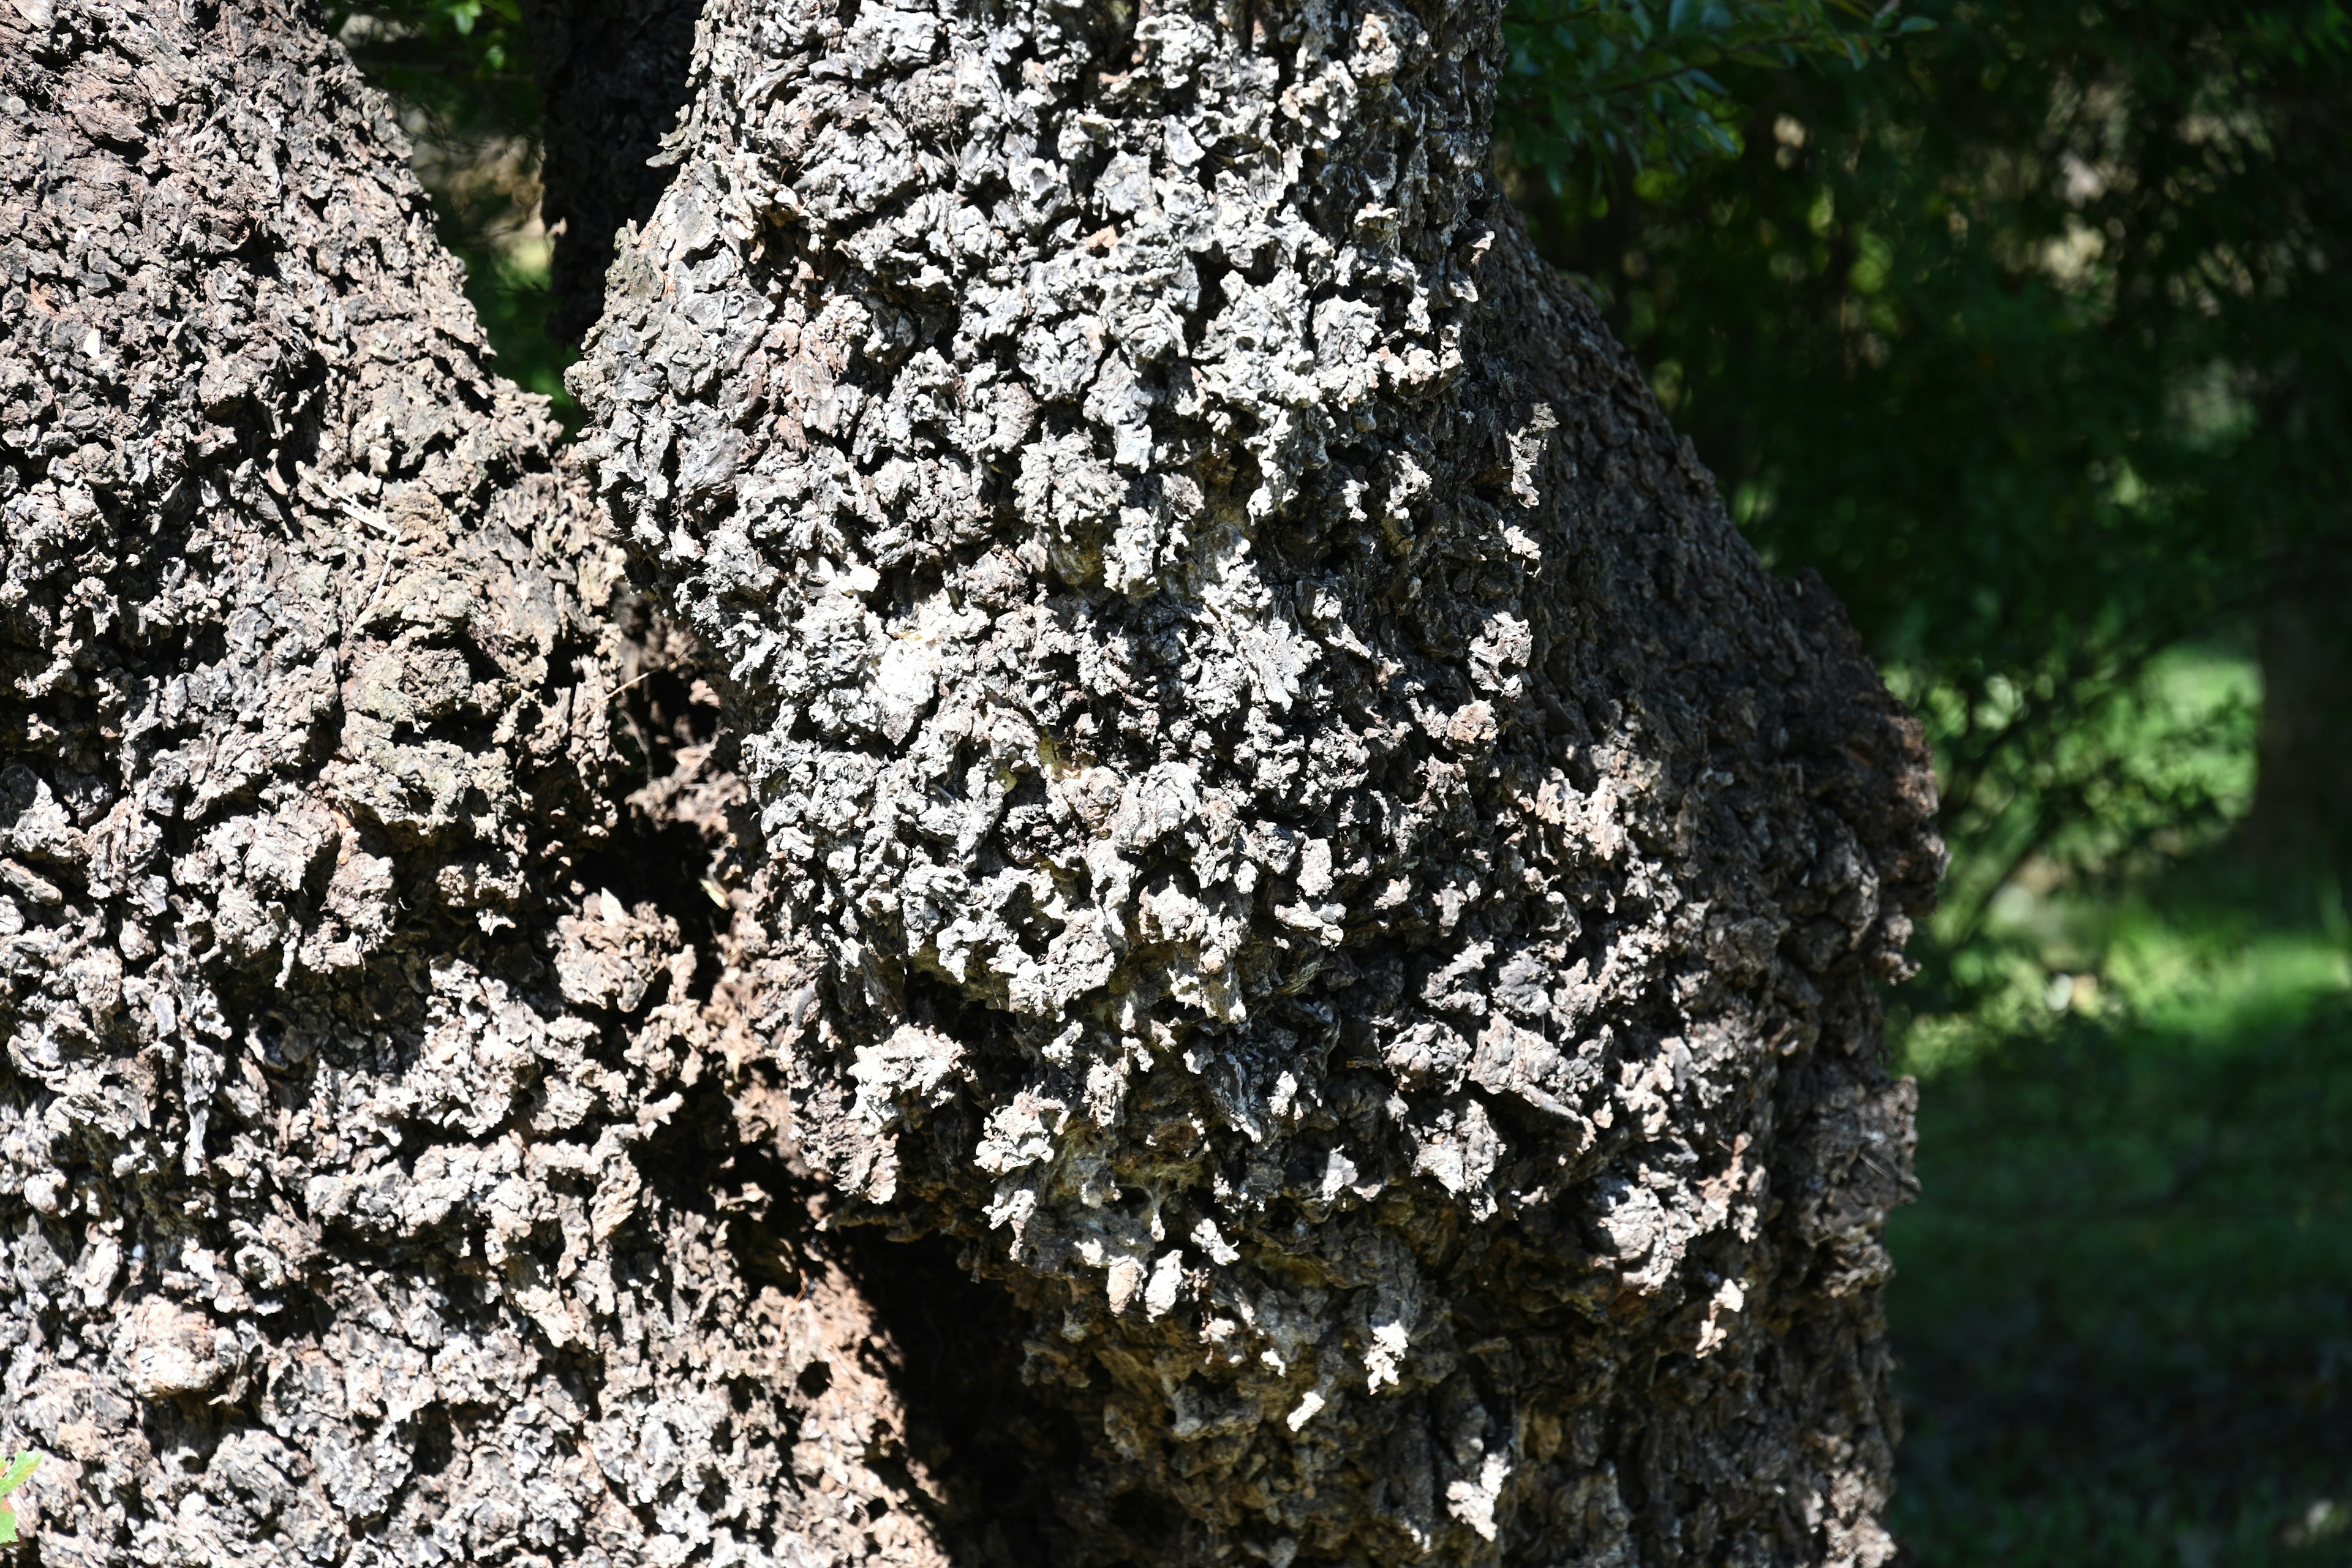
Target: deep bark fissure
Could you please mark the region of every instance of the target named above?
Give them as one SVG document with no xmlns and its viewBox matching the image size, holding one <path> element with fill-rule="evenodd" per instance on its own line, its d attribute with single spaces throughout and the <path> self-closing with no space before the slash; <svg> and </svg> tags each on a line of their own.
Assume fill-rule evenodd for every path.
<svg viewBox="0 0 2352 1568">
<path fill-rule="evenodd" d="M 653 163 L 686 99 L 697 6 L 676 0 L 529 0 L 522 12 L 543 105 L 541 216 L 555 236 L 551 264 L 550 335 L 575 345 L 603 310 L 604 276 L 614 254 L 614 237 L 624 225 L 646 219 L 667 181 L 667 171 Z"/>
<path fill-rule="evenodd" d="M 905 1454 L 882 1455 L 877 1467 L 930 1519 L 944 1552 L 958 1568 L 994 1568 L 1065 1560 L 1071 1554 L 1055 1538 L 1069 1527 L 1059 1516 L 1054 1489 L 1087 1451 L 1085 1440 L 1064 1414 L 1036 1398 L 1021 1376 L 1022 1317 L 1010 1300 L 971 1275 L 955 1243 L 940 1237 L 898 1239 L 861 1226 L 844 1234 L 845 1263 L 899 1353 L 908 1409 Z M 937 1484 L 936 1500 L 913 1481 L 906 1461 L 910 1456 Z"/>
</svg>

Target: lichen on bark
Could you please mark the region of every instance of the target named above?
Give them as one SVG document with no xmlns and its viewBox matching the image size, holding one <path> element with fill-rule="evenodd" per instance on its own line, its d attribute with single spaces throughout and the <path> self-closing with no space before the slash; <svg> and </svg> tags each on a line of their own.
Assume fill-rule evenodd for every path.
<svg viewBox="0 0 2352 1568">
<path fill-rule="evenodd" d="M 1940 870 L 1925 752 L 1817 582 L 1774 582 L 1591 308 L 1539 263 L 1487 174 L 1499 18 L 1492 4 L 714 1 L 704 16 L 675 179 L 642 233 L 625 234 L 575 390 L 591 411 L 595 479 L 646 577 L 707 648 L 743 784 L 750 909 L 799 981 L 783 1027 L 797 1139 L 848 1218 L 950 1237 L 1028 1312 L 1027 1376 L 1098 1441 L 1062 1481 L 1060 1552 L 1074 1561 L 1882 1563 L 1895 1418 L 1879 1312 L 1884 1214 L 1909 1190 L 1910 1092 L 1885 1073 L 1876 998 Z"/>
</svg>

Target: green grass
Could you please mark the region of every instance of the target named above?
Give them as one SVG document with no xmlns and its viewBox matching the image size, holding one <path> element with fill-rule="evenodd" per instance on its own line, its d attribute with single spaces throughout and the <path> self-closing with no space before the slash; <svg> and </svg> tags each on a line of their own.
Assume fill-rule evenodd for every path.
<svg viewBox="0 0 2352 1568">
<path fill-rule="evenodd" d="M 2002 906 L 2009 984 L 1984 994 L 1968 1016 L 1914 1021 L 1903 1035 L 1902 1065 L 1921 1077 L 1920 1202 L 1894 1219 L 1890 1239 L 1901 1271 L 1889 1299 L 1908 1428 L 1893 1524 L 1921 1566 L 2352 1564 L 2352 964 L 2340 898 L 2294 895 L 2218 861 L 2100 895 L 2011 893 Z"/>
</svg>

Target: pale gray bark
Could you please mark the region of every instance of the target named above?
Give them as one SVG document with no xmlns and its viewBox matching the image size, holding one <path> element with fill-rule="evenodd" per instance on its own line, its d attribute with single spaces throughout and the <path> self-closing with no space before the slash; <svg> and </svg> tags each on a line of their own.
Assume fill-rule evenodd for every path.
<svg viewBox="0 0 2352 1568">
<path fill-rule="evenodd" d="M 1881 1562 L 1893 1427 L 1879 1317 L 1883 1215 L 1908 1191 L 1909 1090 L 1884 1075 L 1873 975 L 1890 975 L 1940 867 L 1923 751 L 1820 589 L 1771 581 L 1589 306 L 1541 267 L 1487 175 L 1499 7 L 1187 0 L 1129 6 L 719 0 L 706 11 L 678 174 L 643 234 L 623 244 L 578 389 L 603 491 L 723 686 L 756 830 L 752 905 L 808 978 L 789 1036 L 799 1136 L 851 1215 L 950 1235 L 1029 1310 L 1028 1376 L 1099 1441 L 1059 1497 L 1069 1557 L 1108 1562 Z"/>
<path fill-rule="evenodd" d="M 1908 1191 L 1909 1093 L 1882 1068 L 1875 999 L 1938 868 L 1922 750 L 1819 587 L 1770 580 L 1589 309 L 1541 268 L 1484 174 L 1497 26 L 1488 6 L 719 3 L 704 18 L 674 186 L 622 252 L 580 384 L 594 474 L 559 455 L 542 408 L 495 378 L 385 114 L 305 14 L 265 0 L 13 0 L 0 11 L 0 879 L 1 1437 L 50 1449 L 30 1510 L 44 1562 L 1880 1563 L 1893 1419 L 1878 1306 L 1885 1209 Z M 667 612 L 699 639 L 729 728 L 710 744 Z"/>
</svg>

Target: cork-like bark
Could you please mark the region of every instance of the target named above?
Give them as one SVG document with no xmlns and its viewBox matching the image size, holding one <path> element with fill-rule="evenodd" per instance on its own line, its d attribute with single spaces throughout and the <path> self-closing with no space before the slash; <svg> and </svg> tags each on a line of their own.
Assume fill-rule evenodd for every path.
<svg viewBox="0 0 2352 1568">
<path fill-rule="evenodd" d="M 576 388 L 590 409 L 597 479 L 645 572 L 709 650 L 739 757 L 752 907 L 807 978 L 785 1040 L 800 1141 L 850 1217 L 950 1237 L 1028 1313 L 1027 1379 L 1094 1440 L 1059 1484 L 1059 1554 L 1100 1563 L 1879 1563 L 1894 1427 L 1879 1319 L 1880 1222 L 1908 1189 L 1909 1089 L 1885 1076 L 1875 997 L 1940 868 L 1923 750 L 1818 585 L 1773 582 L 1590 308 L 1541 266 L 1487 176 L 1498 7 L 1187 0 L 1127 5 L 719 0 L 707 9 L 675 182 L 617 262 Z"/>
<path fill-rule="evenodd" d="M 1909 1095 L 1882 1069 L 1873 977 L 1892 975 L 1937 868 L 1922 752 L 1820 587 L 1769 578 L 1590 310 L 1540 267 L 1485 174 L 1497 25 L 1490 6 L 719 0 L 704 17 L 667 195 L 621 248 L 578 389 L 593 413 L 585 465 L 561 453 L 543 407 L 496 378 L 385 113 L 306 12 L 271 0 L 12 0 L 0 17 L 0 1440 L 49 1450 L 26 1513 L 45 1563 L 1879 1563 L 1893 1430 L 1878 1307 L 1884 1212 L 1908 1189 Z M 605 123 L 604 58 L 552 117 Z"/>
<path fill-rule="evenodd" d="M 674 658 L 622 585 L 623 566 L 541 403 L 498 381 L 387 113 L 304 11 L 264 1 L 25 0 L 0 9 L 0 1442 L 51 1456 L 16 1500 L 42 1563 L 939 1562 L 918 1468 L 879 1467 L 905 1426 L 891 1344 L 811 1224 L 811 1191 L 779 1140 L 781 1078 L 760 1030 L 760 936 L 725 910 L 725 793 L 679 689 L 650 703 Z"/>
</svg>

